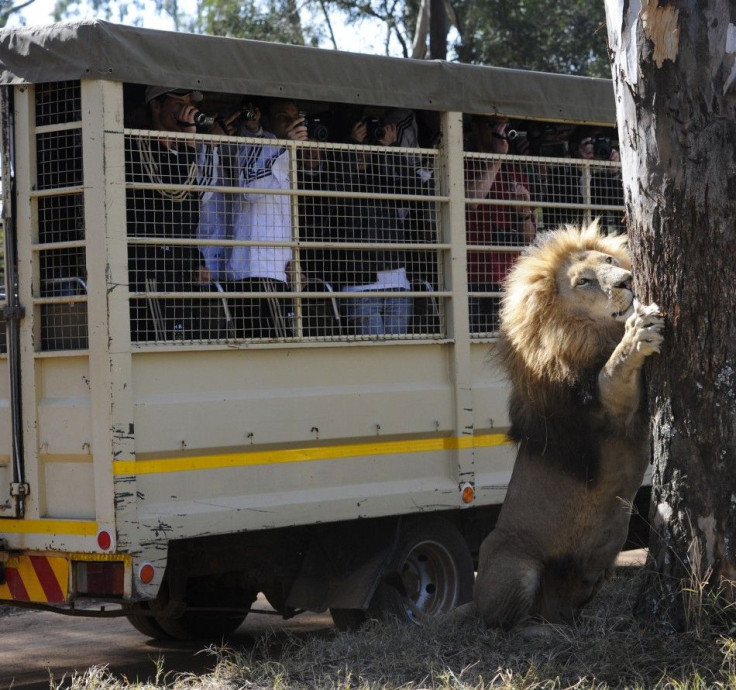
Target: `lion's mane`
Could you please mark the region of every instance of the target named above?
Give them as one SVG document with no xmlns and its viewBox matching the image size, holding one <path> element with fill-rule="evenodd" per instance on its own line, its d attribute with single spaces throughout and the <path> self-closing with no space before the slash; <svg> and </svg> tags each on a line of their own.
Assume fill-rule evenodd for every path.
<svg viewBox="0 0 736 690">
<path fill-rule="evenodd" d="M 526 451 L 587 481 L 595 481 L 599 472 L 599 427 L 593 420 L 598 403 L 597 375 L 622 338 L 625 323 L 614 321 L 595 321 L 574 309 L 574 304 L 562 303 L 557 282 L 559 270 L 580 252 L 594 250 L 613 256 L 622 268 L 631 269 L 625 237 L 606 237 L 599 234 L 598 226 L 596 221 L 584 228 L 570 226 L 542 235 L 519 259 L 506 281 L 506 293 L 502 304 L 500 337 L 497 353 L 511 384 L 509 411 L 511 425 L 508 436 L 525 447 Z"/>
<path fill-rule="evenodd" d="M 624 329 L 624 323 L 591 323 L 590 319 L 566 309 L 558 298 L 557 275 L 561 267 L 577 252 L 595 250 L 614 256 L 623 268 L 631 270 L 625 236 L 607 237 L 600 235 L 597 221 L 581 229 L 573 226 L 540 235 L 519 259 L 506 281 L 502 304 L 499 349 L 500 360 L 514 385 L 522 390 L 579 385 L 582 374 L 608 357 L 620 340 Z"/>
</svg>

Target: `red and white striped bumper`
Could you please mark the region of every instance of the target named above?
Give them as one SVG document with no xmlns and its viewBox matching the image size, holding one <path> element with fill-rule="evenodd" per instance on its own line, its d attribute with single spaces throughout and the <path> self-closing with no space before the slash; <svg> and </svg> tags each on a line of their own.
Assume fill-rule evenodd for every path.
<svg viewBox="0 0 736 690">
<path fill-rule="evenodd" d="M 67 557 L 59 556 L 27 555 L 10 555 L 4 565 L 4 582 L 0 583 L 0 600 L 25 601 L 39 603 L 63 603 L 67 601 L 69 586 L 69 561 Z"/>
</svg>

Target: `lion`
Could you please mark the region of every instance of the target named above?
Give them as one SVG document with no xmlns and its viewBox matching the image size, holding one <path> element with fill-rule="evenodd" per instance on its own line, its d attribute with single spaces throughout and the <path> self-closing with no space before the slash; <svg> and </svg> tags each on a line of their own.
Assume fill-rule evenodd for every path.
<svg viewBox="0 0 736 690">
<path fill-rule="evenodd" d="M 506 280 L 497 353 L 511 383 L 509 436 L 518 446 L 517 459 L 497 524 L 481 545 L 473 606 L 487 626 L 508 629 L 534 627 L 541 623 L 569 624 L 600 587 L 626 540 L 631 503 L 642 482 L 649 458 L 648 423 L 641 371 L 646 358 L 661 351 L 664 321 L 657 304 L 642 306 L 635 298 L 625 237 L 603 237 L 595 222 L 583 228 L 567 226 L 541 236 L 521 257 Z"/>
</svg>

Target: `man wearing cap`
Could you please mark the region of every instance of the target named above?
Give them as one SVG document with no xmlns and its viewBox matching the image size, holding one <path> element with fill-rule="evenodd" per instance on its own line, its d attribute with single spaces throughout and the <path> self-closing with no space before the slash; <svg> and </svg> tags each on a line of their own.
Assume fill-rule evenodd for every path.
<svg viewBox="0 0 736 690">
<path fill-rule="evenodd" d="M 216 147 L 208 144 L 195 144 L 194 138 L 182 135 L 196 132 L 195 117 L 199 111 L 197 106 L 204 98 L 199 91 L 149 86 L 145 93 L 150 128 L 161 135 L 126 135 L 126 180 L 129 185 L 143 184 L 156 186 L 145 188 L 129 188 L 126 195 L 128 237 L 154 240 L 147 244 L 129 244 L 129 292 L 149 295 L 156 292 L 192 292 L 209 279 L 200 251 L 194 244 L 167 244 L 162 240 L 196 240 L 200 214 L 201 195 L 196 186 L 216 184 L 218 164 Z M 136 341 L 154 341 L 197 337 L 197 330 L 194 321 L 191 300 L 162 297 L 135 298 L 131 296 L 131 340 Z"/>
</svg>

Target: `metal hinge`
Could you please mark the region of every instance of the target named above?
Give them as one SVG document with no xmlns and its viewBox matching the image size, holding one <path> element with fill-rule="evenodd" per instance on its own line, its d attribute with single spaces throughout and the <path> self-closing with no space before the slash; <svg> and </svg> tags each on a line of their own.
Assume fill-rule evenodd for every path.
<svg viewBox="0 0 736 690">
<path fill-rule="evenodd" d="M 7 304 L 2 307 L 0 314 L 5 322 L 16 320 L 22 320 L 25 316 L 25 307 L 18 305 L 19 306 L 14 306 Z"/>
<path fill-rule="evenodd" d="M 30 493 L 30 485 L 27 483 L 11 483 L 10 488 L 10 495 L 14 497 L 27 497 Z"/>
<path fill-rule="evenodd" d="M 5 565 L 9 558 L 8 547 L 7 541 L 4 539 L 0 539 L 0 586 L 5 585 L 7 580 Z"/>
</svg>

